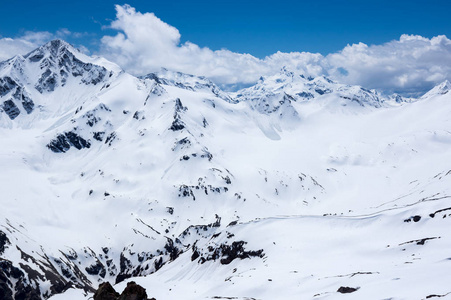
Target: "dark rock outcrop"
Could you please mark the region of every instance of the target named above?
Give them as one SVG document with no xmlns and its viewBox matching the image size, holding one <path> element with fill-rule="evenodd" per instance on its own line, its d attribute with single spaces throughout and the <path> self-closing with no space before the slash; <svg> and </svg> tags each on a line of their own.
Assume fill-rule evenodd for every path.
<svg viewBox="0 0 451 300">
<path fill-rule="evenodd" d="M 25 274 L 18 268 L 13 265 L 11 261 L 0 259 L 0 299 L 5 300 L 23 299 L 32 300 L 40 300 L 39 285 L 35 288 L 34 288 L 26 282 Z"/>
<path fill-rule="evenodd" d="M 341 286 L 337 291 L 337 292 L 345 294 L 343 293 L 352 293 L 358 290 L 358 288 L 348 287 Z"/>
<path fill-rule="evenodd" d="M 258 257 L 263 258 L 264 254 L 263 249 L 246 251 L 244 245 L 247 243 L 243 241 L 235 241 L 230 245 L 225 243 L 221 244 L 217 247 L 209 246 L 206 253 L 203 253 L 194 245 L 192 249 L 193 253 L 191 260 L 193 261 L 200 257 L 199 262 L 202 264 L 208 261 L 215 261 L 219 259 L 221 264 L 225 265 L 230 264 L 233 260 L 238 259 L 244 259 L 254 257 Z"/>
<path fill-rule="evenodd" d="M 94 300 L 117 300 L 120 295 L 120 294 L 116 292 L 109 282 L 105 282 L 100 284 L 98 289 L 95 293 L 93 297 Z"/>
<path fill-rule="evenodd" d="M 96 263 L 93 264 L 88 267 L 85 268 L 86 272 L 91 275 L 98 275 L 103 278 L 104 278 L 106 274 L 106 270 L 104 265 L 99 261 L 97 259 Z"/>
<path fill-rule="evenodd" d="M 0 96 L 3 96 L 7 94 L 17 86 L 17 84 L 14 80 L 7 76 L 3 77 L 5 78 L 0 78 Z"/>
<path fill-rule="evenodd" d="M 132 281 L 128 283 L 127 282 L 127 286 L 121 294 L 117 293 L 114 289 L 109 282 L 105 282 L 99 285 L 98 289 L 95 293 L 93 297 L 94 300 L 148 300 L 146 290 L 141 286 Z M 156 300 L 153 298 L 149 300 Z"/>
<path fill-rule="evenodd" d="M 184 107 L 180 99 L 178 97 L 175 101 L 175 107 L 174 116 L 174 121 L 173 121 L 169 130 L 176 131 L 177 131 L 181 130 L 185 128 L 185 123 L 181 120 L 181 116 L 180 114 L 188 109 L 187 107 Z"/>
<path fill-rule="evenodd" d="M 10 244 L 10 242 L 5 233 L 1 231 L 0 232 L 0 255 L 4 253 L 5 249 L 5 246 Z"/>
<path fill-rule="evenodd" d="M 181 130 L 185 128 L 185 126 L 184 122 L 179 119 L 181 118 L 176 117 L 172 123 L 170 128 L 169 129 L 173 131 L 177 131 Z"/>
<path fill-rule="evenodd" d="M 2 107 L 5 112 L 9 117 L 12 121 L 13 120 L 20 114 L 20 110 L 12 100 L 6 100 L 8 101 L 4 101 Z"/>
<path fill-rule="evenodd" d="M 21 102 L 22 106 L 29 115 L 33 110 L 35 105 L 31 98 L 26 95 L 26 93 L 22 87 L 18 86 L 12 97 L 12 100 L 16 100 L 16 103 Z"/>
<path fill-rule="evenodd" d="M 90 142 L 86 140 L 81 137 L 76 133 L 72 131 L 68 132 L 58 135 L 55 139 L 51 140 L 47 147 L 51 150 L 56 153 L 63 153 L 67 152 L 70 148 L 72 146 L 79 150 L 86 148 L 90 148 L 91 144 Z"/>
<path fill-rule="evenodd" d="M 147 294 L 145 289 L 139 285 L 132 281 L 132 282 L 127 283 L 127 286 L 122 293 L 118 299 L 119 300 L 147 300 Z"/>
<path fill-rule="evenodd" d="M 35 86 L 36 89 L 41 93 L 54 91 L 59 86 L 65 86 L 70 74 L 74 77 L 81 77 L 81 83 L 88 85 L 95 85 L 104 80 L 108 74 L 111 78 L 112 73 L 107 71 L 104 67 L 81 61 L 76 56 L 77 50 L 73 49 L 72 46 L 61 40 L 53 40 L 28 54 L 24 57 L 33 63 L 39 63 L 40 67 L 43 72 Z M 45 54 L 50 52 L 49 57 Z"/>
<path fill-rule="evenodd" d="M 41 76 L 38 81 L 38 82 L 35 86 L 35 87 L 40 93 L 47 92 L 53 92 L 58 85 L 57 82 L 57 75 L 54 73 L 49 69 L 47 69 Z"/>
</svg>

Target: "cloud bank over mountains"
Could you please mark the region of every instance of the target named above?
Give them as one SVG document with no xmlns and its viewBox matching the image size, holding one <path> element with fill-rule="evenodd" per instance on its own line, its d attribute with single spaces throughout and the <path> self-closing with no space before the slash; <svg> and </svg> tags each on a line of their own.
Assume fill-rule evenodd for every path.
<svg viewBox="0 0 451 300">
<path fill-rule="evenodd" d="M 65 28 L 63 28 L 54 33 L 46 31 L 39 31 L 35 32 L 31 31 L 27 31 L 22 35 L 18 37 L 13 38 L 5 37 L 0 39 L 0 61 L 4 61 L 16 55 L 23 55 L 50 41 L 50 40 L 59 38 L 60 39 L 66 39 L 70 37 L 78 38 L 84 35 L 88 35 L 88 33 L 82 33 L 72 32 Z M 83 52 L 90 52 L 87 48 L 83 46 L 77 46 L 77 48 Z"/>
<path fill-rule="evenodd" d="M 396 92 L 408 95 L 420 94 L 446 79 L 451 80 L 451 41 L 444 34 L 429 39 L 418 35 L 402 35 L 399 40 L 394 40 L 381 45 L 367 45 L 363 43 L 348 45 L 339 52 L 326 55 L 304 52 L 276 53 L 261 59 L 248 54 L 238 53 L 223 49 L 214 51 L 206 47 L 202 48 L 192 42 L 181 43 L 181 35 L 178 29 L 164 22 L 152 13 L 142 13 L 127 5 L 116 5 L 116 19 L 111 22 L 110 28 L 118 32 L 114 35 L 104 35 L 100 41 L 101 45 L 97 54 L 105 57 L 120 65 L 125 70 L 136 75 L 141 75 L 158 70 L 163 67 L 176 71 L 205 76 L 222 85 L 249 84 L 256 82 L 261 75 L 273 75 L 284 66 L 310 76 L 325 75 L 342 83 L 355 84 L 391 93 Z M 51 37 L 63 37 L 73 34 L 66 29 L 53 34 L 49 33 L 28 33 L 21 37 L 13 39 L 7 38 L 0 39 L 0 60 L 6 59 L 16 54 L 24 54 Z"/>
</svg>

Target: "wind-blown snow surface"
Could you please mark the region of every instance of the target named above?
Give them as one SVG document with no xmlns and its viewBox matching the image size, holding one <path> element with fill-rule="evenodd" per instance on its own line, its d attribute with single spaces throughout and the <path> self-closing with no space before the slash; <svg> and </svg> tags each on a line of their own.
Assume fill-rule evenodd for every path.
<svg viewBox="0 0 451 300">
<path fill-rule="evenodd" d="M 1 201 L 0 230 L 0 284 L 6 300 L 26 294 L 36 298 L 69 299 L 89 298 L 102 280 L 117 283 L 120 292 L 131 278 L 146 288 L 148 296 L 163 299 L 421 299 L 433 295 L 450 298 L 451 236 L 449 232 L 451 216 L 451 95 L 446 82 L 416 101 L 395 96 L 386 98 L 360 87 L 342 85 L 323 78 L 307 78 L 284 69 L 274 77 L 263 78 L 253 87 L 231 94 L 223 92 L 207 79 L 164 70 L 141 78 L 133 77 L 103 59 L 86 57 L 62 41 L 54 41 L 27 55 L 1 63 L 0 162 Z M 356 288 L 355 292 L 344 295 L 336 291 L 342 286 Z"/>
</svg>

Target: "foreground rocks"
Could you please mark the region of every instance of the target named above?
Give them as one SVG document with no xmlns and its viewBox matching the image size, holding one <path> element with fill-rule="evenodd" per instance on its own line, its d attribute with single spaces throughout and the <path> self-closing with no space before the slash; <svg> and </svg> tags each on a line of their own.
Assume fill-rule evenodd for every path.
<svg viewBox="0 0 451 300">
<path fill-rule="evenodd" d="M 114 289 L 109 282 L 105 282 L 99 285 L 98 289 L 95 293 L 93 297 L 94 300 L 157 300 L 154 298 L 148 299 L 147 296 L 146 291 L 144 288 L 132 281 L 127 284 L 127 286 L 121 294 L 117 293 Z"/>
</svg>

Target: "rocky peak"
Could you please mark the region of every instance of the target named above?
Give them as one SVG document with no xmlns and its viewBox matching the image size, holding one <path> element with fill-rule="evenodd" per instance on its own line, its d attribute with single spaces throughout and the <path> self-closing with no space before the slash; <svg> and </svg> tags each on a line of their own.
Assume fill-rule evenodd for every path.
<svg viewBox="0 0 451 300">
<path fill-rule="evenodd" d="M 41 60 L 45 56 L 56 57 L 60 56 L 64 53 L 70 52 L 75 53 L 80 52 L 68 43 L 60 39 L 55 39 L 34 50 L 24 56 L 31 61 L 37 61 Z"/>
<path fill-rule="evenodd" d="M 238 91 L 236 95 L 237 100 L 242 101 L 249 101 L 247 100 L 268 102 L 268 99 L 277 96 L 280 98 L 284 95 L 289 95 L 292 101 L 305 101 L 320 97 L 327 94 L 336 93 L 341 98 L 352 102 L 356 102 L 362 106 L 367 106 L 380 107 L 383 100 L 378 96 L 377 92 L 368 90 L 358 86 L 353 86 L 341 84 L 333 81 L 325 76 L 320 76 L 313 78 L 309 77 L 307 78 L 302 74 L 297 73 L 284 66 L 277 74 L 266 77 L 262 77 L 254 86 Z"/>
<path fill-rule="evenodd" d="M 47 43 L 23 56 L 16 56 L 10 59 L 0 63 L 0 113 L 4 112 L 8 116 L 10 120 L 14 120 L 20 115 L 24 115 L 31 114 L 36 106 L 38 108 L 40 103 L 35 103 L 36 99 L 43 99 L 39 94 L 48 94 L 44 97 L 48 97 L 54 91 L 67 85 L 69 82 L 77 88 L 73 88 L 81 93 L 89 89 L 78 88 L 79 85 L 84 86 L 93 86 L 103 82 L 109 81 L 113 74 L 120 74 L 114 64 L 110 63 L 103 59 L 92 57 L 85 55 L 68 43 L 60 39 L 56 39 Z M 111 64 L 112 68 L 108 70 L 105 66 L 109 67 Z"/>
<path fill-rule="evenodd" d="M 293 77 L 295 76 L 294 72 L 290 70 L 285 66 L 284 65 L 281 69 L 279 74 L 284 75 L 288 77 Z"/>
<path fill-rule="evenodd" d="M 57 86 L 65 86 L 69 76 L 78 77 L 82 77 L 81 82 L 85 84 L 96 84 L 103 80 L 107 74 L 107 71 L 104 67 L 93 64 L 86 59 L 82 53 L 63 40 L 58 39 L 50 42 L 40 47 L 26 55 L 25 58 L 29 63 L 39 63 L 39 67 L 41 71 L 41 75 L 34 87 L 41 93 L 54 91 Z"/>
<path fill-rule="evenodd" d="M 162 67 L 161 70 L 157 72 L 151 73 L 141 77 L 141 79 L 150 79 L 154 81 L 159 84 L 176 87 L 192 91 L 205 91 L 213 93 L 213 95 L 224 100 L 228 102 L 234 102 L 232 98 L 225 92 L 223 91 L 210 80 L 202 76 L 198 76 L 184 73 L 171 71 Z"/>
</svg>

